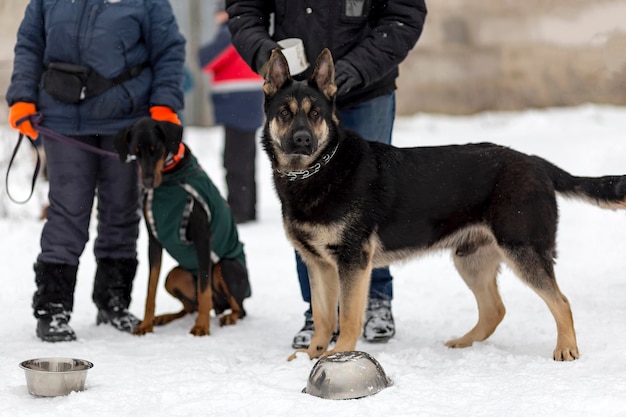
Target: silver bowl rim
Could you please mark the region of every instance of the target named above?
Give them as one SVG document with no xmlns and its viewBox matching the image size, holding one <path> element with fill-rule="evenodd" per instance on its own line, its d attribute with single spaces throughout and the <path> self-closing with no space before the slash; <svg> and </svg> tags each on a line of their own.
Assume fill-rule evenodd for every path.
<svg viewBox="0 0 626 417">
<path fill-rule="evenodd" d="M 25 371 L 46 373 L 53 374 L 63 374 L 70 373 L 85 372 L 94 367 L 94 364 L 90 361 L 84 359 L 68 357 L 56 357 L 52 356 L 50 357 L 41 357 L 29 359 L 20 362 L 18 366 Z M 73 362 L 81 362 L 79 363 L 85 367 L 78 369 L 71 369 L 64 371 L 55 371 L 40 369 L 34 369 L 27 366 L 30 363 L 37 361 L 45 361 L 47 360 L 51 360 Z"/>
</svg>

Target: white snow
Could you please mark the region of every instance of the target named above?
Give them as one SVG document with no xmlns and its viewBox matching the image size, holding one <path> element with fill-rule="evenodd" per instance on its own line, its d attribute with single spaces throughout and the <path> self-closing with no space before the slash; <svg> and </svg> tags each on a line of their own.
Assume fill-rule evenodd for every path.
<svg viewBox="0 0 626 417">
<path fill-rule="evenodd" d="M 302 355 L 289 363 L 291 337 L 302 326 L 305 307 L 299 292 L 292 249 L 283 234 L 279 205 L 271 183 L 269 163 L 258 147 L 259 222 L 240 226 L 240 236 L 245 245 L 254 296 L 244 304 L 249 315 L 235 326 L 220 328 L 213 318 L 211 336 L 198 338 L 188 334 L 194 318 L 187 317 L 140 338 L 95 324 L 96 309 L 90 299 L 95 265 L 90 242 L 82 256 L 71 324 L 80 338 L 77 342 L 48 344 L 35 337 L 35 322 L 30 305 L 35 286 L 32 265 L 39 250 L 39 237 L 43 222 L 37 219 L 47 185 L 39 180 L 33 199 L 27 205 L 12 204 L 3 188 L 6 168 L 17 134 L 0 125 L 0 173 L 2 180 L 0 202 L 0 417 L 39 416 L 321 416 L 599 416 L 626 416 L 626 242 L 626 213 L 607 211 L 579 202 L 559 199 L 561 216 L 558 237 L 559 256 L 556 269 L 559 286 L 571 301 L 581 356 L 577 361 L 566 363 L 551 360 L 557 333 L 553 318 L 540 298 L 504 267 L 498 283 L 508 313 L 494 334 L 486 341 L 462 350 L 447 349 L 443 342 L 463 334 L 476 323 L 477 312 L 473 296 L 457 274 L 447 253 L 436 254 L 393 267 L 395 296 L 393 307 L 398 335 L 387 344 L 369 344 L 360 340 L 356 348 L 375 356 L 395 384 L 370 398 L 345 401 L 325 400 L 301 393 L 314 362 Z M 490 141 L 544 157 L 574 174 L 593 176 L 626 173 L 626 108 L 588 105 L 579 107 L 457 117 L 421 114 L 397 119 L 393 143 L 398 146 L 438 145 Z M 87 359 L 96 365 L 89 371 L 85 391 L 64 397 L 36 398 L 28 394 L 24 373 L 17 365 L 23 360 L 46 356 L 63 356 Z M 220 128 L 186 128 L 186 140 L 220 189 L 224 188 L 221 160 L 222 141 Z M 24 143 L 8 182 L 15 198 L 26 198 L 33 162 Z M 147 240 L 143 224 L 139 247 L 140 265 L 133 291 L 132 312 L 142 317 L 147 283 Z M 178 311 L 179 305 L 159 284 L 156 313 Z M 175 264 L 167 257 L 163 273 Z M 96 220 L 92 221 L 91 236 L 95 236 Z"/>
</svg>

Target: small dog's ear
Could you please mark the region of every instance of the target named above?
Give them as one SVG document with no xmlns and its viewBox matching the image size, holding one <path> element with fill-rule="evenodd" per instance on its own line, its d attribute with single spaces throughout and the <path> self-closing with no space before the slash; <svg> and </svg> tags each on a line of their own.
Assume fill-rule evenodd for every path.
<svg viewBox="0 0 626 417">
<path fill-rule="evenodd" d="M 314 70 L 309 81 L 309 82 L 314 84 L 330 100 L 334 99 L 337 89 L 334 81 L 335 79 L 335 71 L 331 52 L 326 48 L 319 55 L 315 63 Z"/>
<path fill-rule="evenodd" d="M 182 140 L 183 132 L 183 127 L 175 123 L 164 121 L 157 121 L 156 125 L 158 129 L 163 136 L 167 151 L 174 154 L 178 153 L 179 146 Z"/>
<path fill-rule="evenodd" d="M 131 137 L 132 124 L 122 129 L 114 136 L 113 143 L 114 148 L 119 155 L 119 157 L 122 162 L 126 162 L 129 152 L 129 145 Z"/>
<path fill-rule="evenodd" d="M 265 76 L 265 81 L 263 86 L 263 90 L 266 96 L 272 96 L 287 83 L 292 81 L 287 61 L 280 49 L 277 48 L 273 50 L 268 62 L 268 67 Z"/>
</svg>

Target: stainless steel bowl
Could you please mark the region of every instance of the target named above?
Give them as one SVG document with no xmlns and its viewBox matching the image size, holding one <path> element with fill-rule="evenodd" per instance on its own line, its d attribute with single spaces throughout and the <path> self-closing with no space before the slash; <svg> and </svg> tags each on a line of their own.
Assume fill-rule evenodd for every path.
<svg viewBox="0 0 626 417">
<path fill-rule="evenodd" d="M 391 380 L 387 377 L 381 365 L 371 356 L 365 352 L 357 351 L 350 351 L 336 353 L 322 358 L 315 364 L 309 376 L 307 385 L 303 392 L 318 397 L 326 399 L 353 399 L 365 397 L 379 392 L 392 384 Z"/>
<path fill-rule="evenodd" d="M 50 397 L 67 395 L 73 391 L 83 391 L 87 375 L 87 371 L 93 367 L 92 363 L 86 360 L 60 357 L 49 357 L 47 358 L 40 358 L 23 361 L 19 365 L 25 372 L 26 379 L 29 392 L 33 395 L 38 396 Z"/>
</svg>

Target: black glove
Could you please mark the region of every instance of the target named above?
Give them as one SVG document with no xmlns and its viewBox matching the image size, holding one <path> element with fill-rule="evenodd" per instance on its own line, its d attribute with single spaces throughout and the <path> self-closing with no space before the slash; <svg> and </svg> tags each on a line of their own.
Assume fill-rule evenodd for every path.
<svg viewBox="0 0 626 417">
<path fill-rule="evenodd" d="M 255 69 L 257 73 L 263 77 L 265 77 L 266 71 L 267 73 L 269 59 L 272 52 L 275 48 L 281 48 L 278 44 L 272 40 L 265 41 L 257 53 L 254 60 Z"/>
<path fill-rule="evenodd" d="M 338 96 L 346 94 L 355 87 L 363 83 L 363 79 L 360 74 L 354 66 L 344 60 L 338 60 L 335 65 L 335 83 L 338 89 L 337 94 Z"/>
</svg>

